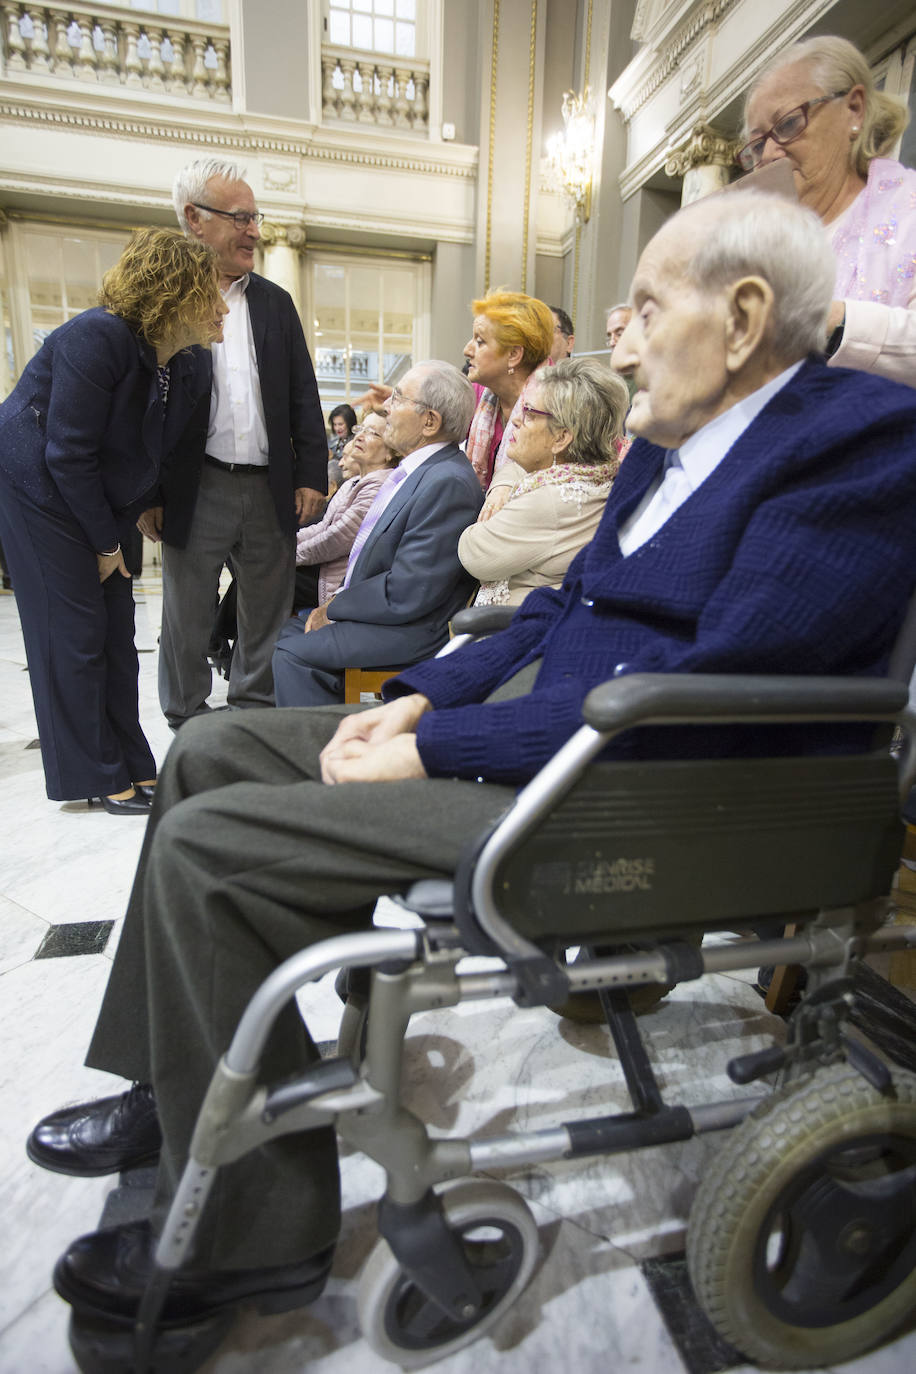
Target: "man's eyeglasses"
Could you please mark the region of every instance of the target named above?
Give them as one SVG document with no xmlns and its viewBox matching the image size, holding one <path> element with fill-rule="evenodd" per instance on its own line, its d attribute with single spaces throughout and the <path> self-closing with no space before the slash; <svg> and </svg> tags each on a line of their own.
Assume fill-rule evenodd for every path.
<svg viewBox="0 0 916 1374">
<path fill-rule="evenodd" d="M 221 210 L 199 203 L 194 202 L 193 205 L 197 208 L 233 221 L 237 229 L 246 229 L 251 222 L 258 226 L 264 221 L 264 214 L 260 212 L 250 212 L 238 211 L 232 212 Z"/>
<path fill-rule="evenodd" d="M 846 96 L 849 91 L 840 91 L 803 103 L 786 113 L 767 131 L 751 140 L 738 151 L 735 159 L 744 171 L 752 171 L 761 164 L 767 141 L 771 139 L 779 146 L 786 146 L 798 138 L 808 126 L 810 111 L 818 106 Z"/>
<path fill-rule="evenodd" d="M 529 421 L 529 417 L 536 416 L 540 416 L 552 420 L 556 419 L 554 414 L 545 410 L 534 408 L 523 402 L 521 409 L 521 422 L 526 425 Z"/>
<path fill-rule="evenodd" d="M 390 397 L 390 403 L 393 405 L 400 405 L 407 404 L 412 405 L 419 413 L 429 409 L 425 402 L 417 400 L 406 395 L 396 386 L 392 390 Z"/>
</svg>

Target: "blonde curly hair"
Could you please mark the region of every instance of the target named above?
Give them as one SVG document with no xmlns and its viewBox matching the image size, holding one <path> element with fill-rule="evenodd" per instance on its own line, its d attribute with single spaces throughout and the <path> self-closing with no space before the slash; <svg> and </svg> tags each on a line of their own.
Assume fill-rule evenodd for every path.
<svg viewBox="0 0 916 1374">
<path fill-rule="evenodd" d="M 133 232 L 119 260 L 103 277 L 97 301 L 110 313 L 120 316 L 153 348 L 200 329 L 203 323 L 214 317 L 219 296 L 219 271 L 216 255 L 201 241 L 187 239 L 176 229 L 144 228 Z"/>
</svg>

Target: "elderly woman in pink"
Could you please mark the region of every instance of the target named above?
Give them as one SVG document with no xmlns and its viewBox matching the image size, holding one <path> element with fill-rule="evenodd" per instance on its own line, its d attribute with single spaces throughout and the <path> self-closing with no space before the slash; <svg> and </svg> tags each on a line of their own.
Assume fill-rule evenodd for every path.
<svg viewBox="0 0 916 1374">
<path fill-rule="evenodd" d="M 345 480 L 331 498 L 321 523 L 302 528 L 297 534 L 295 610 L 324 604 L 338 589 L 344 578 L 351 548 L 360 526 L 379 489 L 399 462 L 399 456 L 387 446 L 382 437 L 386 424 L 385 415 L 369 414 L 367 418 L 353 430 L 353 437 L 343 451 L 340 461 Z"/>
<path fill-rule="evenodd" d="M 757 78 L 748 95 L 745 113 L 745 143 L 738 153 L 739 164 L 748 171 L 782 158 L 790 164 L 800 201 L 816 213 L 828 229 L 837 263 L 836 294 L 828 324 L 827 353 L 832 364 L 867 370 L 916 386 L 916 173 L 888 157 L 908 120 L 906 105 L 876 88 L 865 57 L 846 39 L 826 36 L 809 39 L 782 51 Z"/>
</svg>

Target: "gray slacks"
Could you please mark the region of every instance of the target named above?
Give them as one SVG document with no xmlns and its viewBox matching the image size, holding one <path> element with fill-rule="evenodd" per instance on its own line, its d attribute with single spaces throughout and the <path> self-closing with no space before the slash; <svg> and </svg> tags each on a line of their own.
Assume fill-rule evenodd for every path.
<svg viewBox="0 0 916 1374">
<path fill-rule="evenodd" d="M 268 707 L 274 702 L 271 660 L 276 637 L 289 615 L 293 597 L 295 540 L 281 532 L 265 469 L 253 475 L 225 472 L 204 462 L 193 519 L 186 547 L 163 546 L 163 612 L 159 664 L 159 693 L 161 707 L 170 724 L 177 725 L 205 708 L 213 682 L 207 651 L 215 616 L 220 573 L 226 559 L 231 557 L 238 590 L 238 635 L 233 656 L 228 691 L 228 704 L 244 707 Z"/>
<path fill-rule="evenodd" d="M 160 1223 L 185 1161 L 196 1113 L 217 1059 L 228 1045 L 239 1017 L 258 984 L 286 957 L 317 940 L 369 925 L 377 896 L 406 889 L 414 880 L 452 875 L 463 843 L 510 805 L 515 792 L 505 787 L 446 779 L 324 786 L 319 779 L 318 753 L 348 707 L 256 711 L 204 717 L 184 727 L 169 752 L 160 779 L 118 950 L 86 1063 L 154 1086 L 165 1135 L 153 1221 Z M 339 1186 L 334 1132 L 324 1129 L 281 1140 L 222 1170 L 198 1233 L 195 1264 L 206 1267 L 248 1268 L 297 1262 L 334 1242 L 339 1224 Z M 294 1007 L 286 1010 L 264 1058 L 264 1077 L 275 1080 L 303 1069 L 316 1055 Z"/>
</svg>

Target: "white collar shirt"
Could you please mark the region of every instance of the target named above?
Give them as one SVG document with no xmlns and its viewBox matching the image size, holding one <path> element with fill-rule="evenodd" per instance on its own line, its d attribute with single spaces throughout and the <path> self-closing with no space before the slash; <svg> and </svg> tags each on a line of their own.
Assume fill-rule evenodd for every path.
<svg viewBox="0 0 916 1374">
<path fill-rule="evenodd" d="M 678 450 L 667 450 L 662 473 L 650 486 L 643 498 L 617 532 L 622 553 L 627 556 L 649 541 L 674 513 L 715 470 L 735 443 L 774 395 L 786 385 L 803 364 L 797 362 L 699 429 L 684 442 Z"/>
<path fill-rule="evenodd" d="M 345 578 L 341 590 L 345 589 L 349 586 L 355 565 L 366 541 L 388 505 L 393 499 L 406 477 L 412 474 L 428 459 L 447 445 L 441 442 L 421 447 L 403 458 L 386 481 L 382 483 L 358 531 L 350 552 Z"/>
<path fill-rule="evenodd" d="M 211 345 L 212 371 L 211 401 L 206 453 L 222 462 L 266 466 L 269 456 L 267 432 L 247 298 L 249 274 L 232 282 L 222 293 L 230 312 L 224 318 L 224 342 Z"/>
</svg>

